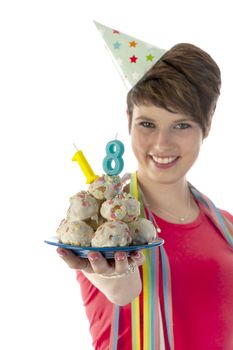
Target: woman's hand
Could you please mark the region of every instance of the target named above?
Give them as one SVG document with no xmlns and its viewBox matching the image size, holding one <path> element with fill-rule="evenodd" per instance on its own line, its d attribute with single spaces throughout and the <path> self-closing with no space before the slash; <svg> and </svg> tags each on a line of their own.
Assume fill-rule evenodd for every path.
<svg viewBox="0 0 233 350">
<path fill-rule="evenodd" d="M 138 266 L 142 265 L 144 258 L 143 253 L 139 251 L 132 252 L 128 258 L 125 251 L 117 251 L 114 256 L 114 259 L 105 259 L 101 253 L 96 251 L 90 251 L 88 254 L 88 258 L 81 258 L 70 250 L 66 250 L 62 248 L 57 248 L 57 252 L 68 265 L 71 269 L 81 270 L 91 283 L 103 293 L 112 303 L 120 305 L 127 305 L 141 293 L 142 285 Z"/>
<path fill-rule="evenodd" d="M 102 275 L 103 276 L 122 275 L 134 271 L 136 267 L 142 265 L 144 258 L 142 251 L 136 251 L 132 252 L 128 258 L 126 252 L 122 251 L 117 251 L 114 256 L 114 259 L 105 259 L 101 253 L 96 251 L 90 251 L 88 254 L 88 258 L 81 258 L 74 253 L 70 250 L 65 249 L 61 248 L 57 248 L 57 252 L 61 258 L 65 261 L 70 268 L 78 270 L 84 271 L 89 274 L 93 273 Z"/>
</svg>

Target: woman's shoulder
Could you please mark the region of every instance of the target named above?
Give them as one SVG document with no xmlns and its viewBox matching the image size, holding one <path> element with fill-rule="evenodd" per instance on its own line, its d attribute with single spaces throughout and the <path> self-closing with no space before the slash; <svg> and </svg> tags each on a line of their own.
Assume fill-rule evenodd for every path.
<svg viewBox="0 0 233 350">
<path fill-rule="evenodd" d="M 196 198 L 196 200 L 200 203 L 198 204 L 205 203 L 206 203 L 207 200 L 207 207 L 208 205 L 208 201 L 210 201 L 210 199 L 204 194 L 198 190 L 190 183 L 189 184 L 190 188 L 192 192 Z M 233 215 L 231 214 L 227 211 L 218 207 L 217 206 L 217 210 L 221 213 L 220 214 L 227 219 L 232 223 L 233 223 Z"/>
<path fill-rule="evenodd" d="M 233 215 L 231 215 L 228 211 L 221 209 L 219 209 L 220 213 L 227 219 L 232 223 L 233 223 Z"/>
</svg>

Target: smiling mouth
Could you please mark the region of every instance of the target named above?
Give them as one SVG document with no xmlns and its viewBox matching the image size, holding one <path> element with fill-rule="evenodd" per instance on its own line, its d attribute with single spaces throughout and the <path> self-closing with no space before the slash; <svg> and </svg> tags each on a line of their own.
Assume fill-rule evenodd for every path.
<svg viewBox="0 0 233 350">
<path fill-rule="evenodd" d="M 164 168 L 170 167 L 171 166 L 176 163 L 176 161 L 180 158 L 179 156 L 163 157 L 158 157 L 151 155 L 150 156 L 150 157 L 153 161 L 157 167 Z"/>
<path fill-rule="evenodd" d="M 175 156 L 171 157 L 160 157 L 152 156 L 150 157 L 154 160 L 153 161 L 159 164 L 169 164 L 173 162 L 180 157 Z"/>
</svg>

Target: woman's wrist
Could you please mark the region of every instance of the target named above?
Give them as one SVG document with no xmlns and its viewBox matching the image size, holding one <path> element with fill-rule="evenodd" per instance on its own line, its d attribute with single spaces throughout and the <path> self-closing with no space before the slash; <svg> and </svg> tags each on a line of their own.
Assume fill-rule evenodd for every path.
<svg viewBox="0 0 233 350">
<path fill-rule="evenodd" d="M 125 272 L 121 273 L 114 272 L 109 274 L 98 274 L 103 278 L 121 278 L 127 276 L 127 275 L 135 273 L 137 269 L 138 268 L 136 264 L 132 263 L 131 262 L 128 266 L 128 268 Z"/>
</svg>

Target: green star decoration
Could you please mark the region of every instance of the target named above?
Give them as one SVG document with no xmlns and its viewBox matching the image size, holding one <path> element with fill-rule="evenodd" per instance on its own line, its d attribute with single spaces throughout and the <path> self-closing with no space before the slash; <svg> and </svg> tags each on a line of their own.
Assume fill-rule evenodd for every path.
<svg viewBox="0 0 233 350">
<path fill-rule="evenodd" d="M 149 61 L 153 61 L 154 57 L 154 56 L 150 54 L 146 56 L 146 60 Z"/>
</svg>

